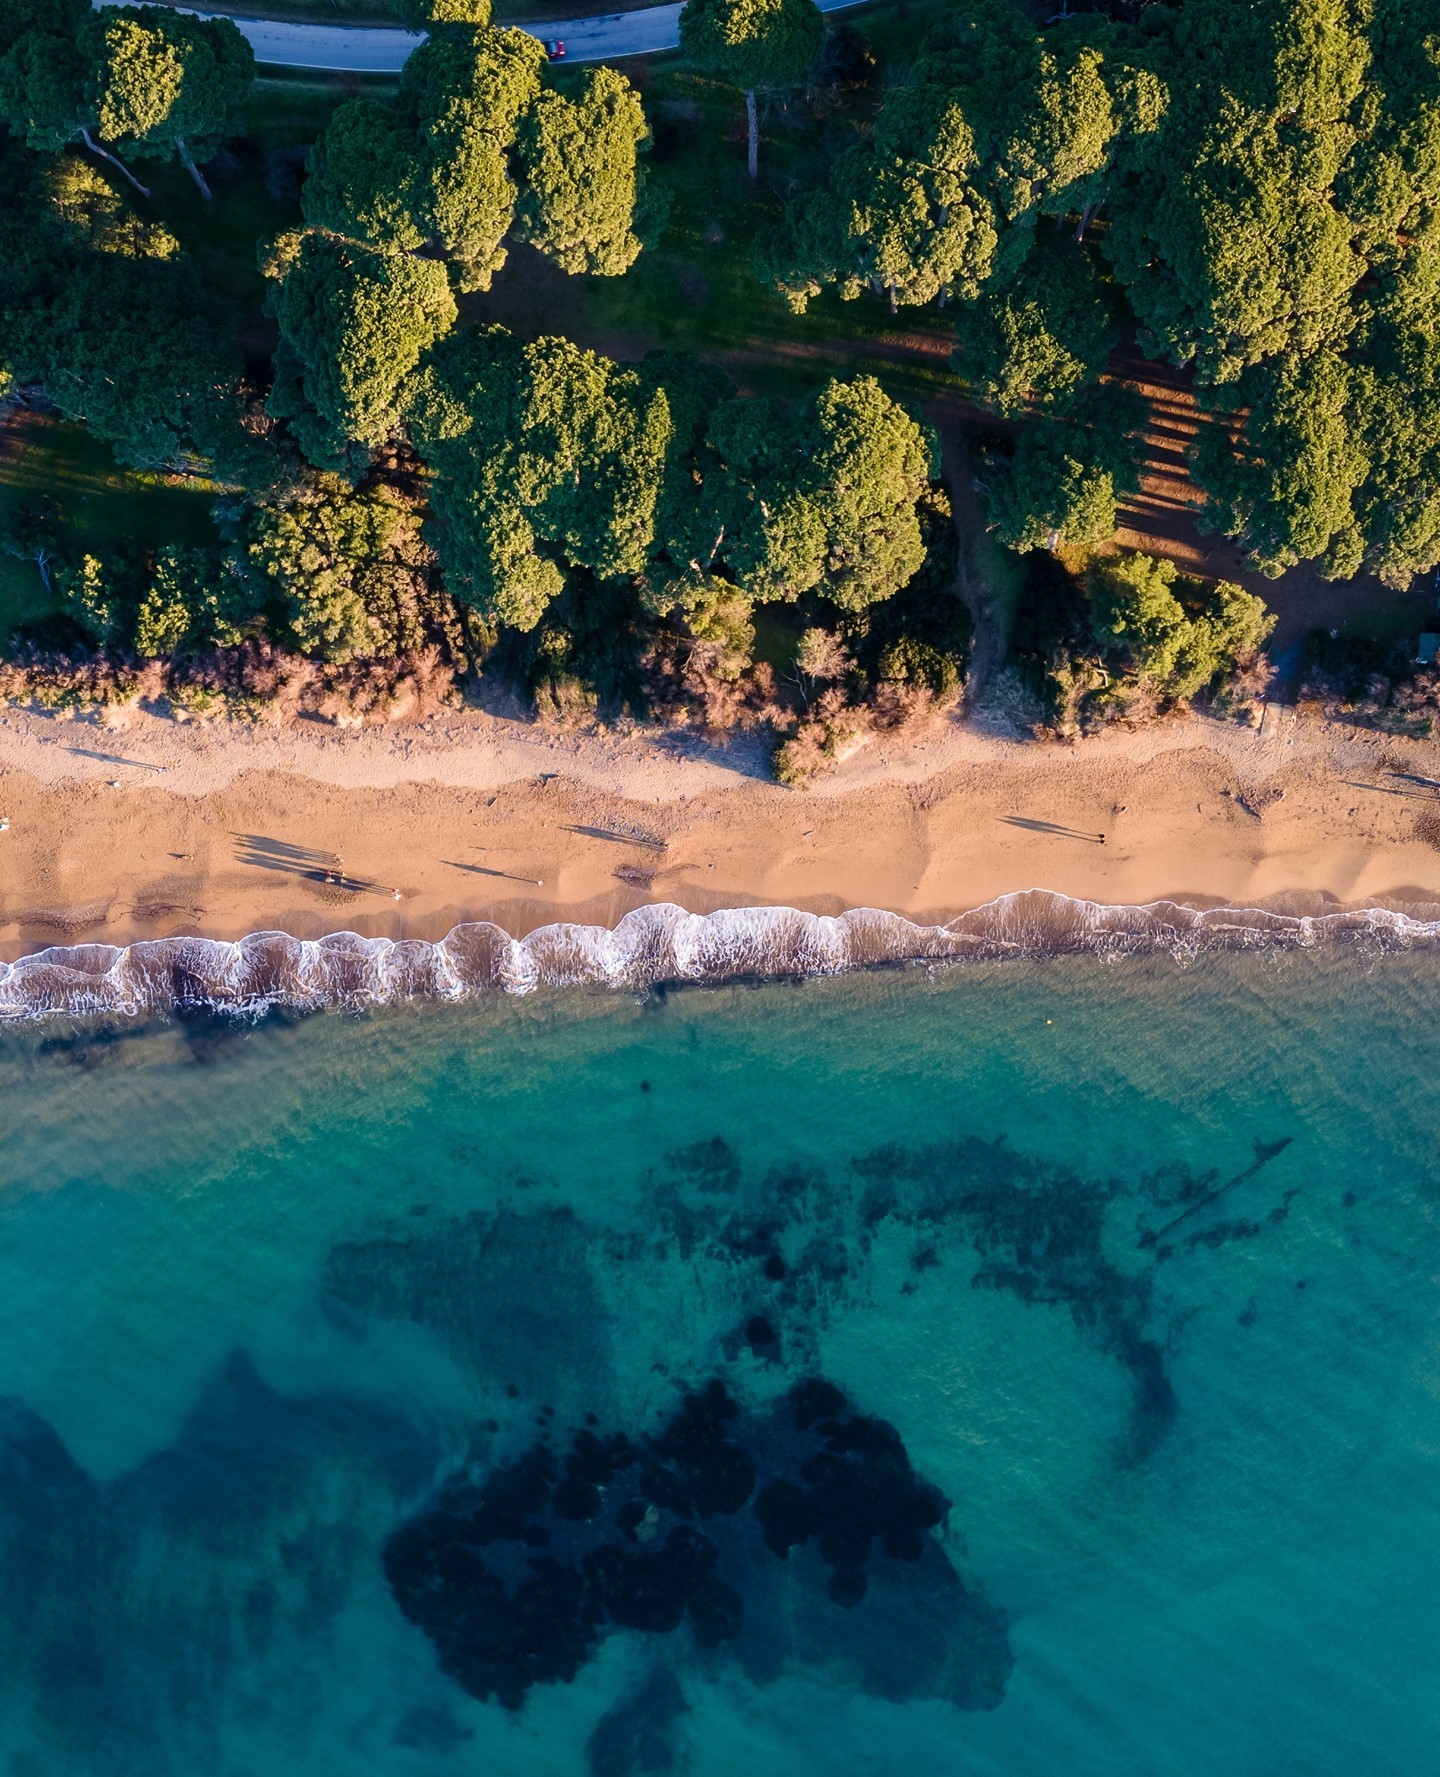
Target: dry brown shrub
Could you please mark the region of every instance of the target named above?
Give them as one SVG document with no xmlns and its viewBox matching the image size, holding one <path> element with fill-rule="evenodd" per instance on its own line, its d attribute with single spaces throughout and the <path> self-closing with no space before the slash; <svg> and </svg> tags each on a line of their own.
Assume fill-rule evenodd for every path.
<svg viewBox="0 0 1440 1777">
<path fill-rule="evenodd" d="M 132 703 L 140 694 L 140 679 L 134 662 L 106 652 L 78 658 L 26 644 L 11 661 L 0 664 L 0 694 L 6 701 L 34 704 L 44 708 L 104 708 Z"/>
<path fill-rule="evenodd" d="M 926 722 L 947 704 L 952 704 L 959 699 L 941 700 L 927 687 L 886 680 L 877 685 L 871 709 L 871 719 L 875 729 L 886 732 L 895 732 Z"/>
<path fill-rule="evenodd" d="M 821 771 L 833 764 L 864 737 L 873 727 L 873 714 L 869 708 L 847 703 L 843 690 L 835 686 L 815 700 L 799 723 L 793 735 L 778 745 L 773 758 L 773 770 L 777 781 L 789 787 L 805 789 Z"/>
<path fill-rule="evenodd" d="M 659 720 L 672 727 L 690 726 L 714 739 L 784 721 L 774 668 L 768 663 L 758 663 L 735 675 L 724 672 L 714 650 L 694 646 L 687 638 L 665 633 L 658 637 L 642 658 L 647 695 L 653 712 Z"/>
<path fill-rule="evenodd" d="M 169 663 L 102 654 L 81 658 L 29 648 L 0 666 L 0 699 L 50 708 L 99 709 L 142 701 L 170 708 L 178 717 L 223 717 L 281 724 L 304 714 L 345 725 L 425 719 L 459 700 L 455 669 L 439 647 L 432 644 L 391 661 L 324 667 L 262 638 Z"/>
</svg>

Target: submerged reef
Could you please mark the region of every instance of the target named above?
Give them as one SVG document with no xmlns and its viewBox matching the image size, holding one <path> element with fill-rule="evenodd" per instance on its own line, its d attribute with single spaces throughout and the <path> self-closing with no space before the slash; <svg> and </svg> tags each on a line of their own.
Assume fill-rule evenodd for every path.
<svg viewBox="0 0 1440 1777">
<path fill-rule="evenodd" d="M 940 1490 L 916 1474 L 895 1427 L 854 1410 L 835 1385 L 812 1377 L 762 1412 L 745 1411 L 717 1378 L 687 1394 L 667 1424 L 651 1435 L 580 1429 L 563 1455 L 542 1440 L 516 1460 L 447 1487 L 390 1538 L 384 1553 L 385 1574 L 401 1611 L 431 1639 L 443 1670 L 470 1694 L 517 1710 L 535 1684 L 572 1681 L 610 1632 L 687 1633 L 702 1656 L 735 1658 L 759 1680 L 774 1676 L 790 1659 L 846 1665 L 859 1688 L 894 1699 L 931 1696 L 973 1709 L 998 1704 L 1012 1663 L 1002 1617 L 964 1585 L 935 1536 L 950 1508 Z"/>
</svg>

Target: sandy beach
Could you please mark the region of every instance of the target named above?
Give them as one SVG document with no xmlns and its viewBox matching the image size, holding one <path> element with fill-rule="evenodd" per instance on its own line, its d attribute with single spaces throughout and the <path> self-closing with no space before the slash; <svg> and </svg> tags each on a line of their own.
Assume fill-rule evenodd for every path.
<svg viewBox="0 0 1440 1777">
<path fill-rule="evenodd" d="M 1039 887 L 1109 903 L 1269 904 L 1292 893 L 1391 906 L 1440 901 L 1440 792 L 1416 780 L 1440 776 L 1440 743 L 1399 740 L 1272 708 L 1261 732 L 1193 717 L 1070 747 L 1005 738 L 953 720 L 859 752 L 807 793 L 767 782 L 760 752 L 743 742 L 728 752 L 653 733 L 573 735 L 465 710 L 414 727 L 347 732 L 301 723 L 284 730 L 184 723 L 131 710 L 108 723 L 8 710 L 0 720 L 0 911 L 0 954 L 6 961 L 47 946 L 190 934 L 230 938 L 269 928 L 308 938 L 337 930 L 435 939 L 463 920 L 492 918 L 516 936 L 560 918 L 609 924 L 645 901 L 672 901 L 699 913 L 723 906 L 786 904 L 822 914 L 869 905 L 936 922 L 1015 890 Z"/>
</svg>

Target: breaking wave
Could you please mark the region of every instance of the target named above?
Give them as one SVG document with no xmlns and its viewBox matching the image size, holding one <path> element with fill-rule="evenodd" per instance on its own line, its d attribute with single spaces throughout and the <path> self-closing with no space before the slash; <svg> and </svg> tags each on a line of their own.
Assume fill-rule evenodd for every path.
<svg viewBox="0 0 1440 1777">
<path fill-rule="evenodd" d="M 663 984 L 817 975 L 888 964 L 1089 953 L 1110 956 L 1166 951 L 1179 958 L 1219 949 L 1310 948 L 1361 937 L 1393 950 L 1429 946 L 1440 940 L 1440 907 L 1400 911 L 1379 907 L 1306 911 L 1300 906 L 1193 908 L 1167 900 L 1141 905 L 1108 905 L 1034 889 L 1005 896 L 941 925 L 924 925 L 885 911 L 863 908 L 828 917 L 772 905 L 692 914 L 674 904 L 649 905 L 626 914 L 613 928 L 572 923 L 546 925 L 517 940 L 491 922 L 462 923 L 439 941 L 363 937 L 348 930 L 309 941 L 278 932 L 258 932 L 235 942 L 187 936 L 140 941 L 124 947 L 93 944 L 49 948 L 0 967 L 0 1019 L 25 1020 L 60 1015 L 143 1015 L 198 1005 L 252 1016 L 276 1006 L 300 1010 L 360 1009 L 415 1000 L 455 1000 L 496 991 L 522 995 L 540 989 L 592 984 L 639 991 Z"/>
</svg>

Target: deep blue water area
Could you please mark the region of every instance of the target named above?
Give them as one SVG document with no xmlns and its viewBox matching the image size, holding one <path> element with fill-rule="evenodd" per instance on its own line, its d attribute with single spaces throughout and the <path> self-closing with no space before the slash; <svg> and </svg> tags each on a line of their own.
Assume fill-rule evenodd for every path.
<svg viewBox="0 0 1440 1777">
<path fill-rule="evenodd" d="M 0 1763 L 5 1777 L 608 1777 L 950 1772 L 1052 1777 L 1402 1774 L 1432 1769 L 1440 1728 L 1440 1098 L 1439 959 L 1355 948 L 1327 952 L 1059 958 L 634 995 L 590 989 L 341 1015 L 37 1025 L 0 1032 Z"/>
</svg>

